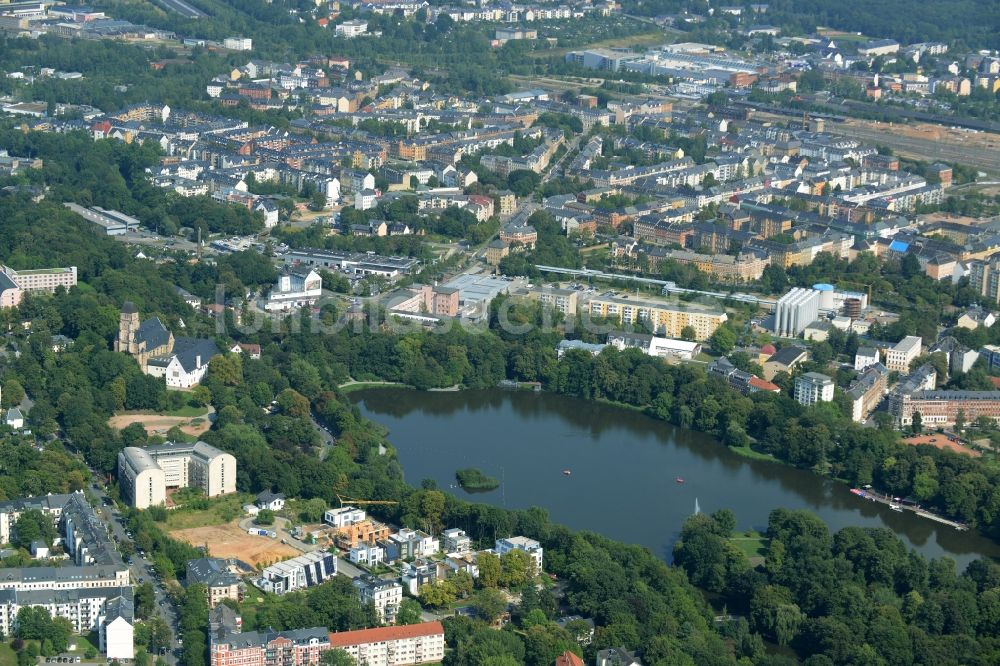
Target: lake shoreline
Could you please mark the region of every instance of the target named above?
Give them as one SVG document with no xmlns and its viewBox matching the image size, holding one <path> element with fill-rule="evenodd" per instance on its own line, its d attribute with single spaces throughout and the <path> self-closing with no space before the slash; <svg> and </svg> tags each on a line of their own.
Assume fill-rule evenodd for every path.
<svg viewBox="0 0 1000 666">
<path fill-rule="evenodd" d="M 939 530 L 928 520 L 919 525 L 875 510 L 854 498 L 843 481 L 815 474 L 758 453 L 729 447 L 708 433 L 681 429 L 649 414 L 647 410 L 600 400 L 586 400 L 556 393 L 525 390 L 481 389 L 441 392 L 400 389 L 400 385 L 382 385 L 352 395 L 351 399 L 371 419 L 387 427 L 407 476 L 436 479 L 442 488 L 453 484 L 456 468 L 480 467 L 493 476 L 501 476 L 505 466 L 507 489 L 477 494 L 475 500 L 507 507 L 508 499 L 520 506 L 538 505 L 553 513 L 554 519 L 576 528 L 600 531 L 612 539 L 645 545 L 669 561 L 669 544 L 638 530 L 634 533 L 603 529 L 588 519 L 573 520 L 574 506 L 560 506 L 561 494 L 589 473 L 577 465 L 593 466 L 595 472 L 622 473 L 619 450 L 609 451 L 608 460 L 599 460 L 596 451 L 563 445 L 546 431 L 572 429 L 580 434 L 560 432 L 558 436 L 595 442 L 600 449 L 604 431 L 623 431 L 640 475 L 657 465 L 642 460 L 673 459 L 694 451 L 694 460 L 675 461 L 656 483 L 648 480 L 650 495 L 635 500 L 646 502 L 658 495 L 669 497 L 687 488 L 688 499 L 667 512 L 678 517 L 661 528 L 675 535 L 699 496 L 706 512 L 732 507 L 750 530 L 766 525 L 766 510 L 743 511 L 758 491 L 726 503 L 722 499 L 732 482 L 704 484 L 711 474 L 684 469 L 704 462 L 721 463 L 727 476 L 740 476 L 743 482 L 764 487 L 762 481 L 778 480 L 780 486 L 791 484 L 793 490 L 768 488 L 762 495 L 774 497 L 768 508 L 805 508 L 821 515 L 833 531 L 849 525 L 887 527 L 930 558 L 948 554 L 967 562 L 969 554 L 1000 557 L 1000 545 L 975 532 L 966 540 Z M 528 483 L 510 472 L 539 456 L 553 459 L 543 475 Z M 511 460 L 505 450 L 511 447 L 524 447 L 524 456 Z M 550 446 L 526 445 L 523 440 L 551 441 Z M 653 439 L 662 446 L 645 446 L 635 440 Z M 538 489 L 552 487 L 552 496 L 540 495 Z M 415 467 L 411 455 L 426 458 Z M 674 483 L 674 476 L 686 478 L 686 484 Z M 516 483 L 525 483 L 524 493 L 517 492 Z M 545 422 L 540 430 L 533 429 L 535 422 Z M 563 477 L 563 470 L 571 470 L 572 478 Z M 664 454 L 663 447 L 681 449 Z M 487 445 L 479 441 L 484 437 L 494 443 Z M 454 445 L 453 453 L 441 453 Z"/>
</svg>

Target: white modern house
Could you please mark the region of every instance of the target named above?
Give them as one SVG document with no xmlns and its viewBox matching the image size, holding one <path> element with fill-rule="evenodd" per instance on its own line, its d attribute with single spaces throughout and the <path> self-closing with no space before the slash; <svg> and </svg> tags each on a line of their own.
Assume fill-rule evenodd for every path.
<svg viewBox="0 0 1000 666">
<path fill-rule="evenodd" d="M 539 542 L 529 538 L 521 536 L 517 536 L 504 539 L 497 539 L 495 543 L 495 550 L 497 555 L 501 556 L 514 550 L 520 550 L 526 552 L 530 557 L 534 564 L 535 573 L 541 573 L 543 566 L 543 549 Z"/>
<path fill-rule="evenodd" d="M 828 402 L 833 400 L 834 394 L 834 383 L 831 378 L 820 373 L 808 372 L 796 378 L 795 383 L 795 400 L 803 405 L 808 406 L 821 402 Z"/>
<path fill-rule="evenodd" d="M 339 528 L 363 522 L 366 518 L 366 511 L 350 506 L 330 509 L 324 513 L 324 523 L 331 525 L 335 528 Z"/>
</svg>

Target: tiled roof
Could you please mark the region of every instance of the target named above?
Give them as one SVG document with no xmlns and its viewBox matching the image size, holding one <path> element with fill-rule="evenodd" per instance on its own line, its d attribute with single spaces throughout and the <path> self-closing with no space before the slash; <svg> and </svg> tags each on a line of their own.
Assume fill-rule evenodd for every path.
<svg viewBox="0 0 1000 666">
<path fill-rule="evenodd" d="M 443 634 L 443 626 L 439 621 L 400 626 L 391 626 L 351 631 L 331 633 L 329 639 L 332 647 L 342 647 L 361 644 L 389 641 Z"/>
</svg>

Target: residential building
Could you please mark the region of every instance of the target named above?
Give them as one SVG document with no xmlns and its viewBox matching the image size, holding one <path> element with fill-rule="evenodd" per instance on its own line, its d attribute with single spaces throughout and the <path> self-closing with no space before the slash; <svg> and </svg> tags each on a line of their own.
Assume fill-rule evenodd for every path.
<svg viewBox="0 0 1000 666">
<path fill-rule="evenodd" d="M 121 595 L 106 601 L 98 619 L 99 633 L 99 650 L 110 660 L 130 660 L 134 658 L 134 603 L 129 595 Z"/>
<path fill-rule="evenodd" d="M 242 585 L 239 577 L 229 569 L 228 563 L 224 560 L 217 558 L 200 558 L 187 561 L 185 580 L 186 587 L 198 583 L 206 585 L 208 597 L 209 607 L 213 608 L 224 599 L 230 599 L 238 601 L 242 598 L 241 589 Z"/>
<path fill-rule="evenodd" d="M 833 379 L 820 373 L 809 372 L 796 377 L 794 391 L 796 401 L 805 406 L 810 406 L 820 402 L 828 402 L 833 400 L 834 394 L 834 384 Z"/>
<path fill-rule="evenodd" d="M 540 286 L 527 290 L 528 298 L 538 301 L 543 307 L 559 312 L 567 317 L 577 315 L 579 291 L 575 289 L 565 289 L 556 287 Z"/>
<path fill-rule="evenodd" d="M 17 407 L 12 407 L 7 410 L 4 420 L 5 425 L 13 429 L 18 430 L 24 427 L 24 417 L 22 411 Z"/>
<path fill-rule="evenodd" d="M 335 576 L 337 572 L 337 559 L 335 555 L 327 551 L 312 551 L 297 557 L 274 564 L 263 569 L 257 584 L 265 592 L 281 595 L 297 590 L 316 586 Z"/>
<path fill-rule="evenodd" d="M 401 666 L 439 662 L 443 660 L 445 647 L 443 626 L 439 621 L 411 625 L 386 627 L 334 633 L 329 634 L 330 647 L 346 651 L 360 666 Z"/>
<path fill-rule="evenodd" d="M 252 39 L 243 37 L 232 37 L 228 38 L 225 38 L 223 42 L 223 47 L 229 50 L 242 51 L 248 51 L 252 50 Z"/>
<path fill-rule="evenodd" d="M 988 328 L 992 326 L 996 321 L 996 315 L 988 310 L 976 306 L 965 311 L 958 319 L 956 323 L 957 326 L 973 330 L 981 326 Z"/>
<path fill-rule="evenodd" d="M 877 348 L 869 346 L 859 346 L 856 353 L 854 361 L 854 369 L 859 372 L 880 362 L 879 352 Z"/>
<path fill-rule="evenodd" d="M 671 338 L 682 338 L 682 330 L 690 326 L 694 332 L 694 339 L 700 341 L 708 339 L 728 318 L 724 311 L 708 309 L 697 309 L 692 306 L 645 300 L 609 292 L 589 300 L 588 311 L 591 317 L 599 317 L 616 321 L 621 325 L 635 326 L 641 322 L 648 324 L 656 334 Z"/>
<path fill-rule="evenodd" d="M 364 566 L 373 567 L 377 566 L 383 562 L 385 558 L 385 549 L 379 545 L 359 544 L 349 549 L 349 559 L 352 563 Z"/>
<path fill-rule="evenodd" d="M 808 352 L 804 348 L 793 345 L 782 348 L 765 361 L 763 365 L 764 377 L 765 381 L 772 381 L 779 372 L 789 372 L 808 358 Z"/>
<path fill-rule="evenodd" d="M 456 528 L 451 528 L 443 531 L 441 539 L 442 541 L 442 550 L 449 555 L 456 554 L 464 554 L 472 552 L 472 544 L 471 539 L 463 530 Z"/>
<path fill-rule="evenodd" d="M 585 662 L 581 658 L 571 651 L 567 650 L 556 658 L 555 666 L 585 666 Z"/>
<path fill-rule="evenodd" d="M 708 369 L 709 373 L 720 377 L 732 388 L 745 395 L 762 391 L 774 393 L 781 393 L 780 387 L 751 373 L 737 369 L 726 357 L 721 357 L 709 364 Z"/>
<path fill-rule="evenodd" d="M 881 363 L 877 363 L 864 370 L 846 390 L 846 394 L 852 406 L 852 420 L 859 423 L 863 423 L 877 407 L 884 397 L 887 390 L 887 381 L 888 371 Z"/>
<path fill-rule="evenodd" d="M 1000 391 L 919 391 L 903 394 L 895 393 L 890 397 L 889 410 L 898 428 L 912 425 L 914 414 L 919 413 L 923 426 L 938 427 L 954 425 L 960 413 L 965 423 L 973 422 L 980 417 L 985 417 L 996 423 L 1000 423 Z"/>
<path fill-rule="evenodd" d="M 774 319 L 774 334 L 780 337 L 796 337 L 804 332 L 806 327 L 818 318 L 820 305 L 820 294 L 819 290 L 795 287 L 778 300 L 775 308 Z"/>
<path fill-rule="evenodd" d="M 392 531 L 388 526 L 369 517 L 357 523 L 347 524 L 335 530 L 334 537 L 335 543 L 340 549 L 348 550 L 354 546 L 361 544 L 373 545 L 387 539 Z"/>
<path fill-rule="evenodd" d="M 535 574 L 540 574 L 543 570 L 543 549 L 539 542 L 529 538 L 521 536 L 516 536 L 503 539 L 497 539 L 495 545 L 495 550 L 497 555 L 501 556 L 514 550 L 519 550 L 527 553 L 530 557 L 533 564 Z"/>
<path fill-rule="evenodd" d="M 636 654 L 624 648 L 608 648 L 597 652 L 596 666 L 643 666 L 642 662 Z"/>
<path fill-rule="evenodd" d="M 330 509 L 325 512 L 323 522 L 336 528 L 340 528 L 349 525 L 360 523 L 366 519 L 366 513 L 363 509 L 358 509 L 352 506 L 344 506 L 339 508 Z"/>
<path fill-rule="evenodd" d="M 118 478 L 123 497 L 134 507 L 144 509 L 165 502 L 167 488 L 199 487 L 209 497 L 235 492 L 237 465 L 235 457 L 203 442 L 199 441 L 195 443 L 181 442 L 172 442 L 144 447 L 126 447 L 118 455 Z"/>
<path fill-rule="evenodd" d="M 485 258 L 487 263 L 492 266 L 498 266 L 504 258 L 508 256 L 510 252 L 510 244 L 499 239 L 495 239 L 487 245 L 485 252 Z"/>
<path fill-rule="evenodd" d="M 891 372 L 896 372 L 905 373 L 909 372 L 909 366 L 913 359 L 920 355 L 922 348 L 922 339 L 918 336 L 906 336 L 893 347 L 886 351 L 886 359 L 885 366 Z"/>
<path fill-rule="evenodd" d="M 581 340 L 570 340 L 564 339 L 559 342 L 556 347 L 557 358 L 562 358 L 571 351 L 581 351 L 589 353 L 594 356 L 599 355 L 607 345 L 596 343 L 587 343 Z"/>
<path fill-rule="evenodd" d="M 440 541 L 425 532 L 408 528 L 402 528 L 397 533 L 390 535 L 388 539 L 390 552 L 387 554 L 390 560 L 428 557 L 440 552 Z"/>
<path fill-rule="evenodd" d="M 412 562 L 404 562 L 400 570 L 400 581 L 405 592 L 412 596 L 418 596 L 420 588 L 425 585 L 435 585 L 439 580 L 437 563 L 424 559 L 418 559 Z"/>
<path fill-rule="evenodd" d="M 380 621 L 385 624 L 393 624 L 403 597 L 403 589 L 399 582 L 392 580 L 386 580 L 367 574 L 355 578 L 353 582 L 355 587 L 358 591 L 361 603 L 373 603 Z"/>
<path fill-rule="evenodd" d="M 51 616 L 64 618 L 70 622 L 74 633 L 84 635 L 94 631 L 99 633 L 101 649 L 111 658 L 133 659 L 131 630 L 134 619 L 131 611 L 132 591 L 131 587 L 104 587 L 59 590 L 47 589 L 18 590 L 10 589 L 0 590 L 0 630 L 6 635 L 12 635 L 16 627 L 17 615 L 23 607 L 43 607 Z"/>
<path fill-rule="evenodd" d="M 213 622 L 209 638 L 210 666 L 317 666 L 322 653 L 330 649 L 330 635 L 328 629 L 319 627 L 278 632 L 271 629 L 244 633 L 238 627 L 218 626 Z M 224 609 L 231 611 L 228 607 L 221 605 L 214 610 Z"/>
<path fill-rule="evenodd" d="M 255 501 L 256 506 L 262 510 L 280 511 L 284 508 L 286 499 L 283 493 L 277 493 L 267 490 L 260 493 L 256 496 Z"/>
<path fill-rule="evenodd" d="M 367 33 L 368 23 L 362 20 L 347 20 L 335 27 L 335 32 L 337 36 L 342 36 L 348 38 L 353 38 Z"/>
<path fill-rule="evenodd" d="M 979 357 L 979 353 L 964 346 L 955 338 L 951 336 L 945 336 L 932 345 L 931 345 L 927 352 L 931 354 L 939 353 L 944 354 L 948 362 L 949 374 L 965 373 L 972 369 Z"/>
</svg>

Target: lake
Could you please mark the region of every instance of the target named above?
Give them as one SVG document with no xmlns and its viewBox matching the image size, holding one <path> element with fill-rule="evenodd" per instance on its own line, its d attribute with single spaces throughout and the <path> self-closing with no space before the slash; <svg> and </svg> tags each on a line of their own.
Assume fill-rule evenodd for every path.
<svg viewBox="0 0 1000 666">
<path fill-rule="evenodd" d="M 833 532 L 845 526 L 889 527 L 909 545 L 929 557 L 951 556 L 963 567 L 978 556 L 1000 557 L 1000 545 L 973 532 L 964 532 L 854 497 L 846 485 L 777 463 L 745 459 L 707 435 L 678 428 L 630 410 L 559 395 L 497 389 L 450 392 L 426 392 L 397 388 L 361 390 L 351 395 L 365 416 L 387 427 L 408 481 L 417 486 L 424 477 L 434 479 L 439 487 L 465 499 L 513 508 L 544 507 L 555 521 L 576 529 L 589 529 L 620 541 L 642 544 L 667 561 L 684 520 L 694 511 L 696 502 L 704 513 L 727 507 L 736 512 L 739 529 L 764 529 L 769 512 L 775 508 L 806 509 L 822 517 Z M 455 470 L 473 466 L 503 482 L 496 491 L 468 494 L 456 485 Z"/>
</svg>

